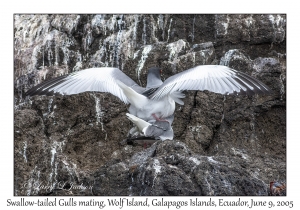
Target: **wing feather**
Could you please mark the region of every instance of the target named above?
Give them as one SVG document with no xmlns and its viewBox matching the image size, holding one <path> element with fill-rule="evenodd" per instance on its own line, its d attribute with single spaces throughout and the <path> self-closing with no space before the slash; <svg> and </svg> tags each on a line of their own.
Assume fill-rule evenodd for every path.
<svg viewBox="0 0 300 210">
<path fill-rule="evenodd" d="M 87 69 L 58 77 L 48 80 L 32 88 L 26 92 L 26 95 L 32 96 L 35 95 L 52 95 L 58 93 L 64 95 L 69 95 L 76 94 L 88 91 L 104 92 L 108 92 L 118 97 L 125 103 L 130 103 L 120 87 L 118 86 L 117 81 L 120 81 L 126 85 L 139 93 L 143 92 L 144 88 L 140 87 L 138 84 L 117 68 L 104 67 L 102 68 L 95 68 Z"/>
<path fill-rule="evenodd" d="M 246 94 L 251 95 L 256 94 L 270 94 L 272 91 L 265 84 L 258 80 L 242 72 L 239 72 L 226 66 L 216 65 L 201 65 L 203 66 L 198 66 L 179 73 L 170 77 L 153 93 L 149 97 L 149 98 L 158 100 L 163 97 L 176 91 L 191 90 L 206 90 L 222 94 Z"/>
</svg>

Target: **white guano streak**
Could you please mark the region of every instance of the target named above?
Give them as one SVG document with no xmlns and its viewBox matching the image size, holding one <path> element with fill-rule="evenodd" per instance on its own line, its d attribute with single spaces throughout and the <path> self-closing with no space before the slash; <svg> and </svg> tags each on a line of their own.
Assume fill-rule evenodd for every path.
<svg viewBox="0 0 300 210">
<path fill-rule="evenodd" d="M 146 45 L 143 50 L 141 58 L 138 64 L 137 70 L 136 71 L 139 82 L 141 85 L 140 77 L 140 73 L 143 67 L 145 62 L 148 57 L 149 52 L 152 50 L 152 45 Z"/>
</svg>

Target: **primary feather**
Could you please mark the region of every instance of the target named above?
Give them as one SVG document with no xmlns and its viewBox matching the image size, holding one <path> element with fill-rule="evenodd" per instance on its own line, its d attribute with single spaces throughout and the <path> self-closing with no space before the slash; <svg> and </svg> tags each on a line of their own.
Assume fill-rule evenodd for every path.
<svg viewBox="0 0 300 210">
<path fill-rule="evenodd" d="M 258 80 L 244 73 L 229 68 L 225 66 L 209 65 L 204 65 L 202 66 L 198 66 L 174 75 L 165 80 L 165 81 L 156 91 L 152 93 L 149 97 L 151 99 L 159 100 L 173 93 L 178 91 L 189 90 L 206 90 L 217 93 L 224 94 L 247 94 L 252 95 L 256 93 L 259 94 L 266 94 L 272 91 L 264 84 Z"/>
<path fill-rule="evenodd" d="M 45 82 L 38 85 L 29 90 L 26 94 L 30 96 L 35 95 L 49 95 L 54 93 L 58 93 L 64 95 L 69 95 L 76 94 L 88 91 L 104 92 L 108 92 L 120 98 L 127 105 L 129 101 L 122 89 L 118 84 L 118 81 L 122 81 L 125 85 L 131 88 L 138 93 L 139 93 L 145 90 L 141 87 L 135 82 L 120 70 L 116 68 L 102 67 L 104 68 L 93 68 L 80 71 L 58 77 Z"/>
</svg>

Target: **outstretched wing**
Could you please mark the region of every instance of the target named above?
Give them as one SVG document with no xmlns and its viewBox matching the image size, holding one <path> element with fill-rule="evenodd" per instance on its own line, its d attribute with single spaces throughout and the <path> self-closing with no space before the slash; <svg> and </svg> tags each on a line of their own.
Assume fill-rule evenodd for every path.
<svg viewBox="0 0 300 210">
<path fill-rule="evenodd" d="M 271 89 L 258 80 L 244 73 L 237 71 L 226 66 L 216 65 L 202 65 L 187 70 L 172 76 L 167 79 L 155 92 L 151 94 L 149 98 L 158 100 L 164 97 L 177 91 L 190 90 L 206 90 L 222 94 L 246 94 L 251 95 L 256 94 L 267 94 L 271 93 Z"/>
<path fill-rule="evenodd" d="M 35 95 L 51 95 L 56 94 L 69 95 L 76 94 L 88 91 L 107 92 L 111 93 L 119 98 L 125 103 L 129 103 L 127 98 L 117 83 L 117 81 L 120 81 L 137 92 L 142 93 L 144 89 L 135 82 L 120 70 L 117 68 L 104 67 L 102 68 L 95 68 L 87 69 L 76 72 L 51 79 L 40 84 L 32 88 L 26 92 L 26 95 L 32 96 Z"/>
</svg>

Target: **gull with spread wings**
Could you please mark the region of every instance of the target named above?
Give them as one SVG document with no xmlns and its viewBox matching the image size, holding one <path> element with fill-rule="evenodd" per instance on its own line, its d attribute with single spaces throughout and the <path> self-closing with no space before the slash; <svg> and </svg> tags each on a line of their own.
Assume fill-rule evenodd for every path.
<svg viewBox="0 0 300 210">
<path fill-rule="evenodd" d="M 269 94 L 272 92 L 269 87 L 255 78 L 246 74 L 222 65 L 200 65 L 176 74 L 170 77 L 163 82 L 161 79 L 161 69 L 157 67 L 153 67 L 148 70 L 147 80 L 147 84 L 145 88 L 140 86 L 123 72 L 117 68 L 107 67 L 87 69 L 65 75 L 48 80 L 34 87 L 27 91 L 26 95 L 30 96 L 37 95 L 53 95 L 55 94 L 68 95 L 76 94 L 88 91 L 103 92 L 108 92 L 116 96 L 126 104 L 130 104 L 128 118 L 136 125 L 135 129 L 131 130 L 131 133 L 138 132 L 146 134 L 146 128 L 153 127 L 151 122 L 168 122 L 171 126 L 173 119 L 170 121 L 164 119 L 173 116 L 175 109 L 175 102 L 182 105 L 184 101 L 180 100 L 186 96 L 181 91 L 188 90 L 206 90 L 217 93 L 226 95 L 233 94 L 240 95 Z M 151 129 L 150 134 L 159 139 L 165 139 L 154 133 Z M 147 127 L 144 129 L 138 124 L 140 122 Z M 172 135 L 168 135 L 167 139 L 173 139 L 173 129 Z M 160 126 L 155 126 L 155 129 L 161 129 Z"/>
</svg>

